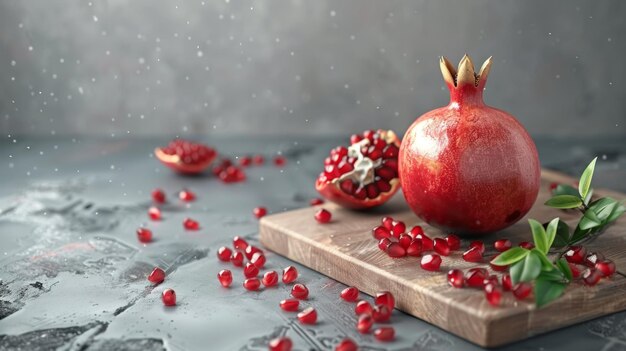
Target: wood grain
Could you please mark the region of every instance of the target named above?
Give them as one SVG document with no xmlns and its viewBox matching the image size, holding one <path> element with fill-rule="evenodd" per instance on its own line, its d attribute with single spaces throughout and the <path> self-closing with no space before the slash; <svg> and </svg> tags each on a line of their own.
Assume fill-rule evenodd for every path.
<svg viewBox="0 0 626 351">
<path fill-rule="evenodd" d="M 368 212 L 355 212 L 330 204 L 299 209 L 265 217 L 260 221 L 260 240 L 265 247 L 348 285 L 356 286 L 363 292 L 372 295 L 379 291 L 388 290 L 395 295 L 397 308 L 418 318 L 422 319 L 481 346 L 494 347 L 590 319 L 626 309 L 626 278 L 617 274 L 611 279 L 603 279 L 596 287 L 585 287 L 578 283 L 571 284 L 561 298 L 541 309 L 536 309 L 531 300 L 518 302 L 507 292 L 501 307 L 495 308 L 488 304 L 481 290 L 452 288 L 447 284 L 445 272 L 452 268 L 489 267 L 487 263 L 477 264 L 463 261 L 458 251 L 444 258 L 440 272 L 428 272 L 419 268 L 419 258 L 391 259 L 377 248 L 377 242 L 371 237 L 371 229 L 379 223 L 382 215 L 390 215 L 407 223 L 407 227 L 420 224 L 431 237 L 444 236 L 442 232 L 425 224 L 408 209 L 400 194 L 382 208 Z M 526 218 L 534 218 L 543 222 L 558 217 L 571 224 L 577 223 L 578 213 L 555 210 L 542 205 L 550 196 L 548 186 L 553 182 L 573 184 L 576 180 L 555 172 L 543 171 L 541 191 L 534 206 L 525 219 L 495 235 L 481 237 L 488 244 L 498 237 L 511 239 L 514 243 L 532 240 Z M 626 221 L 621 219 L 597 240 L 586 246 L 589 250 L 600 251 L 608 258 L 614 260 L 619 270 L 626 266 Z M 314 213 L 321 206 L 333 212 L 333 221 L 325 226 L 315 222 Z M 624 200 L 626 195 L 608 190 L 596 189 L 596 194 Z M 463 247 L 467 247 L 469 239 L 463 241 Z"/>
</svg>

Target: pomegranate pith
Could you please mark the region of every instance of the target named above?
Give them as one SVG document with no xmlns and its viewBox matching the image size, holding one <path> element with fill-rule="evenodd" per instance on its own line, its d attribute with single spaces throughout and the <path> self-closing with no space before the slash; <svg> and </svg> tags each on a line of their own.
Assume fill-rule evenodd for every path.
<svg viewBox="0 0 626 351">
<path fill-rule="evenodd" d="M 170 168 L 180 173 L 187 174 L 198 174 L 205 170 L 213 161 L 217 154 L 214 149 L 205 145 L 199 143 L 195 143 L 181 139 L 175 139 L 169 143 L 166 147 L 160 148 L 156 148 L 154 152 L 157 159 Z"/>
<path fill-rule="evenodd" d="M 431 225 L 458 233 L 479 234 L 494 232 L 514 224 L 529 211 L 537 196 L 540 182 L 540 166 L 536 146 L 525 129 L 514 117 L 503 111 L 485 105 L 482 97 L 491 63 L 491 58 L 486 61 L 479 72 L 475 73 L 471 59 L 465 55 L 456 70 L 446 58 L 441 58 L 440 67 L 450 92 L 450 105 L 422 114 L 405 133 L 399 154 L 399 173 L 404 196 L 411 209 L 421 218 Z"/>
</svg>

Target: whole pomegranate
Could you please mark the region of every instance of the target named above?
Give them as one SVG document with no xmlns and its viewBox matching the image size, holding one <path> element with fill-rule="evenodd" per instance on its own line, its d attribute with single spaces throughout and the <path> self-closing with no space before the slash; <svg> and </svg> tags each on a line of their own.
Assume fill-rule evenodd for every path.
<svg viewBox="0 0 626 351">
<path fill-rule="evenodd" d="M 450 93 L 450 105 L 425 113 L 411 125 L 404 136 L 399 153 L 399 176 L 404 195 L 409 206 L 417 215 L 431 225 L 457 233 L 478 234 L 493 232 L 508 227 L 520 219 L 529 211 L 537 196 L 540 183 L 540 167 L 536 147 L 524 127 L 512 116 L 506 112 L 486 105 L 482 96 L 491 64 L 491 57 L 486 61 L 477 75 L 471 60 L 466 54 L 459 63 L 458 70 L 443 56 L 440 61 L 440 68 Z"/>
</svg>

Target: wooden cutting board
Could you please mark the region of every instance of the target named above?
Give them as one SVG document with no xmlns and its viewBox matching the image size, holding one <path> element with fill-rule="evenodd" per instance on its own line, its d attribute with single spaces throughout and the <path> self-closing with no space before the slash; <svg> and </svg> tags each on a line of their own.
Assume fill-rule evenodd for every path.
<svg viewBox="0 0 626 351">
<path fill-rule="evenodd" d="M 324 204 L 317 207 L 309 207 L 264 217 L 260 223 L 260 240 L 265 247 L 341 282 L 356 287 L 361 291 L 371 295 L 386 289 L 394 294 L 397 308 L 479 345 L 487 347 L 498 346 L 580 322 L 626 309 L 626 278 L 618 273 L 610 280 L 604 279 L 595 287 L 586 287 L 579 283 L 571 284 L 561 298 L 540 309 L 535 307 L 531 299 L 520 303 L 510 293 L 506 293 L 501 307 L 490 307 L 481 290 L 452 288 L 447 284 L 446 273 L 451 268 L 490 267 L 486 264 L 473 264 L 462 260 L 460 251 L 444 257 L 440 272 L 426 272 L 419 267 L 419 258 L 411 257 L 393 260 L 377 248 L 377 241 L 371 236 L 371 229 L 380 223 L 381 216 L 390 215 L 406 223 L 408 227 L 420 224 L 431 237 L 446 235 L 440 231 L 427 225 L 413 214 L 403 202 L 402 196 L 398 195 L 389 203 L 374 211 L 358 212 L 347 210 L 333 204 Z M 553 182 L 573 184 L 576 180 L 551 171 L 543 171 L 541 189 L 536 203 L 525 219 L 495 235 L 481 238 L 489 245 L 497 238 L 509 238 L 515 243 L 532 240 L 526 218 L 534 218 L 543 222 L 558 216 L 571 225 L 576 223 L 578 214 L 552 209 L 542 205 L 549 197 L 549 184 Z M 626 219 L 621 218 L 597 240 L 587 246 L 588 250 L 599 251 L 616 263 L 618 271 L 626 272 Z M 332 223 L 321 225 L 315 221 L 314 214 L 319 207 L 328 208 L 333 215 Z M 626 195 L 606 190 L 596 190 L 596 194 L 624 200 Z M 468 246 L 469 240 L 464 240 L 462 248 Z"/>
</svg>

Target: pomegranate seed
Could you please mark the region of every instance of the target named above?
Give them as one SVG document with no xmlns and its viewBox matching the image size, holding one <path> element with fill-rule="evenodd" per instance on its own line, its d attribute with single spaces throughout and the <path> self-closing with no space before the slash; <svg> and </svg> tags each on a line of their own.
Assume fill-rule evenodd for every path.
<svg viewBox="0 0 626 351">
<path fill-rule="evenodd" d="M 399 243 L 395 242 L 392 242 L 387 246 L 386 251 L 389 256 L 393 258 L 398 258 L 406 256 L 406 249 L 402 247 Z"/>
<path fill-rule="evenodd" d="M 445 241 L 446 241 L 450 250 L 455 251 L 459 249 L 461 244 L 461 240 L 460 239 L 457 235 L 453 234 L 450 234 L 445 237 Z"/>
<path fill-rule="evenodd" d="M 502 289 L 496 285 L 491 283 L 490 283 L 486 285 L 485 285 L 484 289 L 485 295 L 486 298 L 489 303 L 494 306 L 499 306 L 501 301 L 502 293 Z"/>
<path fill-rule="evenodd" d="M 463 259 L 468 262 L 481 262 L 482 260 L 482 254 L 479 247 L 473 247 L 463 253 Z"/>
<path fill-rule="evenodd" d="M 557 188 L 559 184 L 555 182 L 553 182 L 549 184 L 549 188 L 550 192 L 552 192 Z"/>
<path fill-rule="evenodd" d="M 378 292 L 376 295 L 374 303 L 377 305 L 383 305 L 387 306 L 392 311 L 395 307 L 395 298 L 391 292 L 387 291 L 382 291 L 384 292 Z"/>
<path fill-rule="evenodd" d="M 246 240 L 238 236 L 235 236 L 233 239 L 233 247 L 237 250 L 245 250 L 248 246 L 248 244 Z"/>
<path fill-rule="evenodd" d="M 324 200 L 323 200 L 319 198 L 314 198 L 310 200 L 309 204 L 312 206 L 316 206 L 324 203 Z"/>
<path fill-rule="evenodd" d="M 366 300 L 362 300 L 358 302 L 355 307 L 355 312 L 357 315 L 366 314 L 371 314 L 372 312 L 372 308 L 369 302 L 365 301 Z"/>
<path fill-rule="evenodd" d="M 231 257 L 230 260 L 234 266 L 241 267 L 243 266 L 243 261 L 244 257 L 242 252 L 238 251 L 234 251 L 236 252 L 233 252 Z"/>
<path fill-rule="evenodd" d="M 586 255 L 584 263 L 587 267 L 594 268 L 597 263 L 602 261 L 606 258 L 600 253 L 595 252 L 591 252 Z"/>
<path fill-rule="evenodd" d="M 252 245 L 248 245 L 244 251 L 244 253 L 247 259 L 250 261 L 255 253 L 259 253 L 263 254 L 263 251 L 257 247 Z"/>
<path fill-rule="evenodd" d="M 582 277 L 585 284 L 589 286 L 593 286 L 597 284 L 599 281 L 601 277 L 601 273 L 597 270 L 592 268 L 587 268 L 583 273 Z"/>
<path fill-rule="evenodd" d="M 183 222 L 183 225 L 186 230 L 198 230 L 200 227 L 199 223 L 197 221 L 190 218 L 185 218 Z"/>
<path fill-rule="evenodd" d="M 260 269 L 260 268 L 264 267 L 265 263 L 266 263 L 266 259 L 263 253 L 259 252 L 255 252 L 250 260 L 250 264 L 251 263 L 255 266 Z"/>
<path fill-rule="evenodd" d="M 223 287 L 229 287 L 232 283 L 233 280 L 231 271 L 229 270 L 221 270 L 218 274 L 217 276 L 220 283 Z"/>
<path fill-rule="evenodd" d="M 230 261 L 232 250 L 226 247 L 223 246 L 219 248 L 217 252 L 217 256 L 219 260 L 226 262 Z"/>
<path fill-rule="evenodd" d="M 372 313 L 372 317 L 375 322 L 380 323 L 386 322 L 390 320 L 391 314 L 391 309 L 385 305 L 377 305 L 373 308 Z"/>
<path fill-rule="evenodd" d="M 136 233 L 139 241 L 143 243 L 147 243 L 151 241 L 152 241 L 152 231 L 146 228 L 141 227 L 136 230 Z"/>
<path fill-rule="evenodd" d="M 400 234 L 404 233 L 406 229 L 406 226 L 404 222 L 400 221 L 393 221 L 391 231 L 393 236 L 398 237 L 400 236 Z"/>
<path fill-rule="evenodd" d="M 607 260 L 602 261 L 595 264 L 595 269 L 599 272 L 600 272 L 602 276 L 606 277 L 610 277 L 611 276 L 615 273 L 616 269 L 615 263 L 612 261 L 607 259 Z"/>
<path fill-rule="evenodd" d="M 283 283 L 288 284 L 293 282 L 297 279 L 298 275 L 298 273 L 297 269 L 293 266 L 288 266 L 283 270 L 283 274 L 282 279 Z"/>
<path fill-rule="evenodd" d="M 260 280 L 258 278 L 254 277 L 252 278 L 248 278 L 244 280 L 243 286 L 246 290 L 253 291 L 254 291 L 258 290 L 261 284 Z"/>
<path fill-rule="evenodd" d="M 364 334 L 368 333 L 374 322 L 372 318 L 369 314 L 363 314 L 359 316 L 357 324 L 357 329 L 360 333 Z"/>
<path fill-rule="evenodd" d="M 323 224 L 326 223 L 330 222 L 332 215 L 328 210 L 324 209 L 321 209 L 315 213 L 315 218 L 318 222 Z"/>
<path fill-rule="evenodd" d="M 303 324 L 307 324 L 311 325 L 316 323 L 317 319 L 317 314 L 316 310 L 312 307 L 308 307 L 301 312 L 297 314 L 297 317 L 299 321 Z"/>
<path fill-rule="evenodd" d="M 280 307 L 285 311 L 294 312 L 298 310 L 299 306 L 299 300 L 295 299 L 285 299 L 280 302 Z"/>
<path fill-rule="evenodd" d="M 244 156 L 239 158 L 239 165 L 243 166 L 241 167 L 246 167 L 250 165 L 252 162 L 252 161 L 251 157 L 247 156 Z"/>
<path fill-rule="evenodd" d="M 434 246 L 434 242 L 431 238 L 424 234 L 417 234 L 415 238 L 415 240 L 420 240 L 422 245 L 422 251 L 429 251 L 433 250 Z"/>
<path fill-rule="evenodd" d="M 161 189 L 157 188 L 158 189 L 154 189 L 151 194 L 153 201 L 157 203 L 164 203 L 166 199 L 166 195 L 165 194 Z"/>
<path fill-rule="evenodd" d="M 148 213 L 150 219 L 155 220 L 160 220 L 161 218 L 161 210 L 158 208 L 153 206 L 149 208 Z"/>
<path fill-rule="evenodd" d="M 424 233 L 423 229 L 421 226 L 417 225 L 416 224 L 409 232 L 409 234 L 414 238 L 421 234 L 422 236 Z"/>
<path fill-rule="evenodd" d="M 267 209 L 264 207 L 255 207 L 253 210 L 253 214 L 255 217 L 260 219 L 260 218 L 264 217 L 267 213 Z"/>
<path fill-rule="evenodd" d="M 356 343 L 351 339 L 349 338 L 344 338 L 340 343 L 336 345 L 335 350 L 336 351 L 358 351 L 358 347 Z"/>
<path fill-rule="evenodd" d="M 582 246 L 570 246 L 565 253 L 564 256 L 568 262 L 578 264 L 582 264 L 586 257 L 586 249 Z"/>
<path fill-rule="evenodd" d="M 465 282 L 467 286 L 477 288 L 484 288 L 484 281 L 488 274 L 487 270 L 483 268 L 470 268 L 465 274 Z"/>
<path fill-rule="evenodd" d="M 278 274 L 274 271 L 269 271 L 265 273 L 264 274 L 262 280 L 263 285 L 267 287 L 269 287 L 277 285 L 278 281 Z"/>
<path fill-rule="evenodd" d="M 395 334 L 395 330 L 391 327 L 380 327 L 374 331 L 374 335 L 377 340 L 382 341 L 390 341 L 394 339 Z"/>
<path fill-rule="evenodd" d="M 438 271 L 440 267 L 441 263 L 441 257 L 438 255 L 434 254 L 430 254 L 422 257 L 421 262 L 420 264 L 423 269 L 429 271 Z"/>
<path fill-rule="evenodd" d="M 419 240 L 413 240 L 410 244 L 406 249 L 407 255 L 417 257 L 415 256 L 420 256 L 422 252 L 422 242 Z"/>
<path fill-rule="evenodd" d="M 450 249 L 445 239 L 439 238 L 435 238 L 434 241 L 434 251 L 443 256 L 448 256 L 450 252 Z"/>
<path fill-rule="evenodd" d="M 378 244 L 378 248 L 383 251 L 386 251 L 388 246 L 392 243 L 390 239 L 386 238 L 383 238 L 379 240 Z"/>
<path fill-rule="evenodd" d="M 402 233 L 398 239 L 398 243 L 405 249 L 407 249 L 410 245 L 413 240 L 413 239 L 410 235 Z"/>
<path fill-rule="evenodd" d="M 382 225 L 390 231 L 392 230 L 393 226 L 394 219 L 391 217 L 390 217 L 386 216 L 388 217 L 383 217 L 381 221 Z"/>
<path fill-rule="evenodd" d="M 476 240 L 477 241 L 472 241 L 469 246 L 470 249 L 475 247 L 479 249 L 481 255 L 483 255 L 485 251 L 485 245 L 482 241 Z"/>
<path fill-rule="evenodd" d="M 522 300 L 528 297 L 530 294 L 532 290 L 532 285 L 529 283 L 521 282 L 514 286 L 512 290 L 514 295 L 518 300 Z"/>
<path fill-rule="evenodd" d="M 488 284 L 493 284 L 497 286 L 499 285 L 499 281 L 497 276 L 495 275 L 489 275 L 489 276 L 485 278 L 483 282 L 483 286 L 485 286 Z"/>
<path fill-rule="evenodd" d="M 373 237 L 377 240 L 379 240 L 383 238 L 389 238 L 391 235 L 390 231 L 388 229 L 381 225 L 374 228 L 372 230 Z"/>
<path fill-rule="evenodd" d="M 447 277 L 448 283 L 452 286 L 456 288 L 462 288 L 464 284 L 464 275 L 462 271 L 458 269 L 452 269 L 447 273 Z"/>
<path fill-rule="evenodd" d="M 506 274 L 502 276 L 502 284 L 504 291 L 508 291 L 512 290 L 512 282 L 511 278 L 509 274 Z"/>
<path fill-rule="evenodd" d="M 536 246 L 533 243 L 524 241 L 519 243 L 518 246 L 529 250 L 533 249 Z"/>
<path fill-rule="evenodd" d="M 192 192 L 188 190 L 185 189 L 179 192 L 179 199 L 186 202 L 190 202 L 195 200 L 196 199 L 196 195 Z"/>
<path fill-rule="evenodd" d="M 506 271 L 509 267 L 509 265 L 502 266 L 491 263 L 491 261 L 492 261 L 497 258 L 500 254 L 495 254 L 491 259 L 489 264 L 492 269 L 492 270 L 500 272 L 501 271 Z"/>
<path fill-rule="evenodd" d="M 176 304 L 176 295 L 175 290 L 167 288 L 169 289 L 165 289 L 162 293 L 162 300 L 165 306 L 175 306 Z"/>
<path fill-rule="evenodd" d="M 572 273 L 572 277 L 575 279 L 580 277 L 582 272 L 578 265 L 571 263 L 568 262 L 568 265 Z"/>
<path fill-rule="evenodd" d="M 341 291 L 340 295 L 343 300 L 350 302 L 354 302 L 358 299 L 359 295 L 359 290 L 355 287 L 350 286 L 346 288 Z"/>
<path fill-rule="evenodd" d="M 293 344 L 290 338 L 286 337 L 277 337 L 279 338 L 272 339 L 269 343 L 268 345 L 269 351 L 291 351 L 293 346 Z"/>
<path fill-rule="evenodd" d="M 506 239 L 499 239 L 494 242 L 494 247 L 497 251 L 502 252 L 506 251 L 512 247 L 512 243 L 510 240 Z"/>
<path fill-rule="evenodd" d="M 295 298 L 303 300 L 308 298 L 309 292 L 308 288 L 303 284 L 296 284 L 292 287 L 291 294 L 294 298 Z"/>
<path fill-rule="evenodd" d="M 264 157 L 261 155 L 255 155 L 252 160 L 255 165 L 263 165 L 265 161 Z"/>
<path fill-rule="evenodd" d="M 151 283 L 158 284 L 159 284 L 164 281 L 165 277 L 165 273 L 161 268 L 157 267 L 155 267 L 148 277 L 148 279 Z"/>
<path fill-rule="evenodd" d="M 248 278 L 256 277 L 259 273 L 259 269 L 253 264 L 249 262 L 245 265 L 243 272 L 245 277 Z"/>
<path fill-rule="evenodd" d="M 274 157 L 274 164 L 279 167 L 281 167 L 285 165 L 286 163 L 286 158 L 283 156 L 279 155 Z"/>
</svg>

